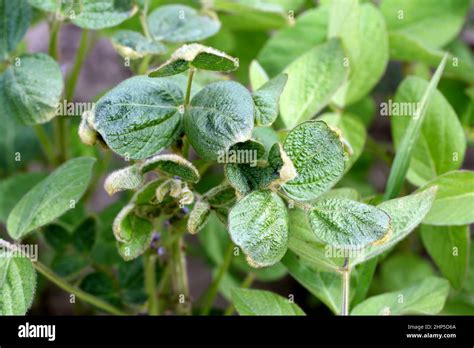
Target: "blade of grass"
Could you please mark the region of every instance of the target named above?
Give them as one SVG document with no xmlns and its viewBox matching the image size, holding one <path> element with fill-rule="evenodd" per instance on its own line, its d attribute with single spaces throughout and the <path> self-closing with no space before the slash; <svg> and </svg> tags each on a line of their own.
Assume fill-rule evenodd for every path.
<svg viewBox="0 0 474 348">
<path fill-rule="evenodd" d="M 385 200 L 391 199 L 395 197 L 399 194 L 407 172 L 409 167 L 412 151 L 419 137 L 421 128 L 431 97 L 436 89 L 447 61 L 448 54 L 445 54 L 436 71 L 432 77 L 428 86 L 424 93 L 420 103 L 420 107 L 416 111 L 407 128 L 398 150 L 396 153 L 390 172 L 384 196 Z"/>
</svg>

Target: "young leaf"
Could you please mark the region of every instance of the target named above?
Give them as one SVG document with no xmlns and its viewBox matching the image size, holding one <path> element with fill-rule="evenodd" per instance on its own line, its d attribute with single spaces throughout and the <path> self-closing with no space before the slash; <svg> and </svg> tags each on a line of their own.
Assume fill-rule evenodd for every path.
<svg viewBox="0 0 474 348">
<path fill-rule="evenodd" d="M 225 183 L 214 187 L 205 194 L 204 197 L 207 201 L 213 207 L 219 207 L 232 205 L 236 199 L 235 189 L 230 185 Z"/>
<path fill-rule="evenodd" d="M 74 208 L 85 191 L 90 180 L 95 159 L 88 157 L 80 157 L 71 160 L 62 165 L 28 192 L 15 206 L 8 217 L 7 224 L 7 229 L 9 234 L 13 239 L 18 240 L 22 238 L 30 232 L 54 220 L 68 210 Z"/>
<path fill-rule="evenodd" d="M 327 199 L 325 200 L 317 200 L 312 204 L 312 208 L 308 213 L 309 220 L 312 230 L 320 240 L 332 246 L 343 248 L 348 248 L 363 247 L 372 244 L 390 234 L 392 229 L 391 225 L 390 216 L 382 210 L 372 206 L 357 202 L 345 199 Z"/>
<path fill-rule="evenodd" d="M 408 170 L 413 150 L 415 145 L 419 138 L 421 127 L 429 104 L 433 94 L 440 79 L 446 63 L 447 56 L 445 56 L 436 71 L 426 89 L 420 101 L 420 103 L 407 128 L 398 148 L 394 161 L 391 168 L 384 195 L 384 199 L 389 199 L 398 195 Z"/>
<path fill-rule="evenodd" d="M 251 87 L 254 91 L 258 89 L 266 83 L 269 79 L 268 75 L 267 74 L 263 68 L 259 63 L 257 60 L 253 60 L 250 65 L 249 68 L 249 78 Z"/>
<path fill-rule="evenodd" d="M 247 316 L 254 315 L 306 315 L 297 304 L 291 302 L 287 299 L 268 291 L 260 290 L 254 290 L 248 289 L 236 288 L 232 290 L 232 300 L 239 314 Z"/>
<path fill-rule="evenodd" d="M 329 103 L 330 99 L 341 86 L 346 78 L 347 72 L 344 63 L 345 55 L 341 43 L 337 39 L 333 39 L 312 49 L 294 61 L 283 71 L 288 74 L 288 81 L 285 89 L 280 98 L 280 108 L 281 118 L 284 124 L 287 128 L 291 128 L 300 122 L 308 120 Z"/>
<path fill-rule="evenodd" d="M 459 289 L 461 288 L 466 277 L 469 263 L 470 237 L 468 226 L 451 226 L 441 227 L 421 225 L 421 235 L 423 243 L 428 252 L 442 273 L 450 282 L 454 288 Z"/>
<path fill-rule="evenodd" d="M 430 225 L 442 225 L 446 226 L 453 225 L 462 225 L 474 223 L 474 209 L 472 209 L 472 204 L 474 197 L 474 171 L 453 171 L 440 176 L 431 181 L 419 190 L 423 190 L 434 186 L 438 187 L 438 191 L 432 207 L 422 222 Z"/>
<path fill-rule="evenodd" d="M 113 45 L 120 55 L 133 59 L 137 59 L 142 58 L 147 55 L 157 55 L 164 54 L 167 49 L 162 43 L 148 39 L 144 36 L 141 33 L 129 30 L 120 30 L 113 35 L 111 39 Z"/>
<path fill-rule="evenodd" d="M 119 236 L 122 238 L 117 240 L 117 248 L 120 255 L 124 260 L 128 261 L 136 258 L 144 252 L 151 242 L 153 226 L 148 220 L 139 217 L 130 210 L 119 214 L 114 222 L 114 229 L 116 237 Z"/>
<path fill-rule="evenodd" d="M 281 198 L 275 193 L 268 190 L 261 190 L 252 192 L 239 201 L 232 209 L 229 214 L 229 231 L 231 238 L 235 244 L 239 246 L 247 256 L 247 260 L 252 267 L 263 267 L 272 265 L 278 262 L 284 255 L 287 249 L 288 237 L 288 218 L 285 205 Z"/>
<path fill-rule="evenodd" d="M 411 156 L 411 160 L 407 175 L 407 179 L 412 183 L 418 186 L 422 186 L 436 177 L 449 171 L 458 169 L 463 162 L 466 144 L 463 128 L 454 110 L 444 96 L 439 91 L 434 90 L 427 107 L 423 122 L 421 126 L 419 138 L 415 144 Z M 397 91 L 394 102 L 399 104 L 410 103 L 414 105 L 422 98 L 423 92 L 427 89 L 428 83 L 419 77 L 410 77 L 402 82 Z M 396 117 L 391 117 L 391 127 L 395 148 L 400 149 L 402 139 L 410 124 L 413 115 L 404 114 Z"/>
<path fill-rule="evenodd" d="M 199 232 L 206 224 L 209 217 L 210 211 L 210 205 L 206 202 L 200 201 L 195 204 L 192 210 L 189 217 L 187 225 L 188 230 L 191 234 L 195 234 Z"/>
<path fill-rule="evenodd" d="M 180 156 L 173 154 L 164 154 L 160 155 L 157 155 L 145 160 L 140 166 L 140 169 L 143 174 L 152 170 L 158 170 L 169 175 L 174 176 L 178 176 L 183 179 L 190 182 L 198 182 L 200 178 L 199 172 L 191 162 Z"/>
<path fill-rule="evenodd" d="M 0 315 L 25 315 L 32 304 L 36 287 L 36 274 L 31 261 L 28 257 L 17 256 L 7 248 L 0 251 Z M 7 243 L 3 241 L 1 243 Z"/>
<path fill-rule="evenodd" d="M 124 81 L 106 94 L 99 100 L 96 106 L 94 120 L 94 126 L 111 149 L 122 156 L 134 159 L 142 159 L 155 154 L 172 144 L 182 132 L 182 117 L 179 106 L 183 103 L 183 93 L 178 85 L 166 79 L 153 79 L 141 76 L 137 76 Z"/>
<path fill-rule="evenodd" d="M 286 74 L 280 74 L 268 82 L 252 93 L 253 100 L 256 108 L 256 112 L 255 116 L 257 125 L 262 126 L 270 126 L 276 119 L 278 115 L 278 107 L 280 96 L 286 84 L 288 77 Z"/>
<path fill-rule="evenodd" d="M 151 77 L 164 77 L 179 74 L 191 68 L 214 71 L 229 72 L 237 69 L 239 66 L 238 60 L 230 56 L 225 53 L 211 47 L 207 47 L 199 44 L 191 44 L 187 45 L 184 45 L 173 53 L 169 60 L 168 60 L 148 75 Z"/>
<path fill-rule="evenodd" d="M 433 315 L 439 313 L 443 307 L 449 292 L 449 283 L 445 279 L 434 277 L 428 277 L 420 283 L 414 285 L 410 287 L 398 291 L 375 296 L 369 298 L 358 305 L 352 310 L 351 315 L 402 315 L 407 314 L 418 315 L 422 314 L 427 315 Z"/>
<path fill-rule="evenodd" d="M 71 22 L 84 29 L 97 30 L 115 26 L 123 22 L 128 18 L 132 16 L 136 13 L 136 8 L 133 0 L 123 0 L 119 1 L 111 0 L 80 0 L 80 6 L 75 6 L 76 12 L 74 17 L 71 17 Z"/>
<path fill-rule="evenodd" d="M 56 114 L 56 110 L 63 88 L 63 78 L 58 64 L 50 57 L 42 53 L 31 54 L 23 55 L 18 58 L 19 65 L 10 65 L 1 77 L 4 83 L 0 82 L 1 93 L 5 95 L 5 105 L 1 106 L 5 108 L 5 112 L 8 117 L 17 117 L 25 124 L 30 125 L 47 122 L 53 118 Z"/>
<path fill-rule="evenodd" d="M 140 169 L 137 165 L 133 165 L 115 171 L 108 175 L 106 179 L 104 184 L 104 188 L 109 195 L 112 195 L 117 192 L 125 190 L 136 190 L 142 185 L 144 181 L 144 177 Z"/>
<path fill-rule="evenodd" d="M 31 20 L 32 14 L 31 8 L 28 4 L 27 0 L 21 0 L 13 2 L 8 0 L 0 0 L 0 26 L 2 29 L 0 33 L 0 60 L 5 60 L 10 52 L 14 51 L 19 42 L 21 41 L 29 26 Z"/>
<path fill-rule="evenodd" d="M 316 198 L 336 184 L 343 174 L 344 168 L 344 153 L 341 141 L 339 140 L 338 135 L 334 132 L 322 121 L 309 121 L 296 126 L 288 135 L 284 144 L 284 149 L 292 161 L 297 172 L 296 178 L 286 183 L 283 187 L 284 191 L 292 198 L 298 200 L 311 200 Z"/>
<path fill-rule="evenodd" d="M 220 23 L 216 17 L 210 13 L 208 15 L 204 13 L 202 14 L 190 7 L 182 5 L 166 5 L 158 8 L 151 13 L 148 17 L 148 23 L 151 35 L 158 41 L 165 41 L 174 43 L 179 42 L 186 42 L 199 41 L 207 38 L 217 33 L 220 28 Z"/>
<path fill-rule="evenodd" d="M 190 142 L 194 149 L 203 159 L 211 161 L 217 160 L 220 154 L 225 154 L 232 145 L 250 139 L 254 121 L 254 109 L 252 97 L 247 89 L 238 83 L 231 81 L 224 81 L 211 84 L 207 86 L 194 96 L 186 113 L 184 119 L 184 124 L 185 130 Z"/>
</svg>

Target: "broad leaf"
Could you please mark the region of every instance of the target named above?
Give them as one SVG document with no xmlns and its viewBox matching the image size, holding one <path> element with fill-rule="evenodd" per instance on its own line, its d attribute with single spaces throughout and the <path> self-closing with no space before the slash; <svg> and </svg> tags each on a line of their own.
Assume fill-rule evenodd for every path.
<svg viewBox="0 0 474 348">
<path fill-rule="evenodd" d="M 0 78 L 0 88 L 1 92 L 6 98 L 4 108 L 7 117 L 17 117 L 25 124 L 31 125 L 33 124 L 44 123 L 52 119 L 56 114 L 56 110 L 63 88 L 63 78 L 58 64 L 50 57 L 42 53 L 31 54 L 23 55 L 18 58 L 17 64 L 11 65 Z"/>
<path fill-rule="evenodd" d="M 280 96 L 286 84 L 288 77 L 286 74 L 280 74 L 266 83 L 255 91 L 252 94 L 256 109 L 256 113 L 255 116 L 257 125 L 262 126 L 270 126 L 276 119 L 278 115 L 278 107 Z"/>
<path fill-rule="evenodd" d="M 391 225 L 390 216 L 382 210 L 372 206 L 357 202 L 345 199 L 327 199 L 325 200 L 317 200 L 312 204 L 312 208 L 308 213 L 309 221 L 312 229 L 318 239 L 332 246 L 343 248 L 354 248 L 363 247 L 372 244 L 390 234 L 392 229 Z"/>
<path fill-rule="evenodd" d="M 12 251 L 8 249 L 4 249 L 0 251 L 0 315 L 25 315 L 32 304 L 36 287 L 36 274 L 32 264 L 29 258 L 21 255 L 17 255 L 16 251 Z M 3 241 L 1 243 L 7 243 Z"/>
<path fill-rule="evenodd" d="M 204 159 L 211 161 L 217 160 L 218 156 L 226 153 L 232 145 L 250 139 L 254 121 L 254 108 L 252 98 L 248 90 L 237 82 L 230 81 L 211 83 L 194 96 L 184 118 L 184 124 L 185 130 L 191 144 L 196 152 Z"/>
<path fill-rule="evenodd" d="M 268 75 L 267 74 L 263 68 L 259 63 L 257 60 L 253 60 L 250 65 L 249 68 L 249 76 L 250 84 L 252 88 L 254 91 L 258 89 L 266 83 L 269 79 Z"/>
<path fill-rule="evenodd" d="M 2 29 L 0 32 L 0 60 L 3 60 L 7 58 L 9 53 L 14 51 L 19 42 L 21 41 L 29 26 L 31 20 L 32 14 L 31 8 L 28 4 L 27 0 L 19 0 L 14 2 L 7 0 L 0 0 L 0 26 Z"/>
<path fill-rule="evenodd" d="M 296 178 L 290 181 L 283 186 L 286 193 L 292 198 L 298 200 L 311 200 L 316 198 L 336 184 L 342 176 L 344 169 L 344 153 L 342 144 L 337 134 L 330 129 L 323 121 L 308 121 L 294 128 L 288 135 L 284 144 L 284 149 L 292 161 L 297 172 Z"/>
<path fill-rule="evenodd" d="M 357 305 L 352 311 L 350 315 L 402 315 L 406 314 L 423 315 L 433 315 L 439 313 L 443 307 L 449 292 L 449 284 L 445 279 L 434 277 L 429 277 L 421 282 L 410 287 L 398 291 L 371 297 Z"/>
<path fill-rule="evenodd" d="M 220 27 L 220 23 L 214 15 L 201 13 L 190 7 L 182 5 L 168 5 L 157 8 L 148 17 L 148 23 L 151 35 L 157 40 L 171 42 L 186 42 L 199 41 L 216 34 Z"/>
<path fill-rule="evenodd" d="M 30 190 L 15 206 L 8 217 L 7 224 L 7 229 L 10 236 L 16 240 L 20 239 L 30 232 L 54 220 L 68 210 L 74 208 L 84 193 L 90 180 L 95 159 L 88 157 L 81 157 L 70 160 L 61 166 Z"/>
<path fill-rule="evenodd" d="M 148 39 L 144 36 L 141 33 L 129 30 L 120 30 L 113 35 L 111 39 L 113 45 L 116 50 L 124 57 L 128 57 L 132 59 L 137 59 L 142 58 L 147 55 L 157 55 L 164 54 L 167 49 L 162 43 Z"/>
<path fill-rule="evenodd" d="M 183 94 L 179 86 L 167 79 L 154 79 L 146 77 L 138 76 L 126 80 L 104 95 L 98 102 L 95 109 L 94 126 L 111 149 L 120 155 L 134 159 L 143 159 L 159 152 L 173 143 L 182 132 L 182 115 L 179 107 L 183 102 Z"/>
<path fill-rule="evenodd" d="M 98 222 L 96 218 L 92 217 L 88 217 L 81 222 L 72 233 L 72 241 L 75 249 L 81 253 L 85 253 L 86 254 L 90 253 L 93 247 L 96 240 L 98 227 Z"/>
<path fill-rule="evenodd" d="M 247 256 L 247 260 L 252 267 L 263 267 L 272 265 L 279 261 L 284 255 L 287 249 L 288 237 L 288 218 L 285 205 L 281 198 L 275 193 L 267 190 L 253 192 L 241 199 L 232 209 L 229 214 L 229 233 L 234 243 L 240 247 Z"/>
<path fill-rule="evenodd" d="M 200 178 L 200 175 L 196 167 L 190 162 L 184 158 L 180 156 L 173 154 L 164 154 L 160 155 L 157 155 L 145 160 L 141 165 L 140 163 L 140 169 L 143 174 L 152 170 L 157 170 L 168 175 L 173 176 L 177 176 L 187 181 L 194 182 L 198 182 Z"/>
<path fill-rule="evenodd" d="M 474 223 L 474 209 L 472 209 L 472 204 L 474 197 L 474 171 L 453 171 L 438 177 L 431 181 L 420 190 L 423 190 L 430 187 L 437 186 L 438 190 L 435 200 L 431 209 L 422 223 L 432 225 L 462 225 Z"/>
<path fill-rule="evenodd" d="M 330 99 L 341 86 L 345 80 L 347 73 L 344 63 L 345 55 L 341 44 L 339 40 L 333 39 L 312 49 L 294 61 L 283 71 L 288 74 L 288 81 L 284 91 L 281 96 L 280 101 L 280 108 L 281 118 L 284 124 L 287 128 L 291 128 L 301 122 L 309 119 L 329 103 Z"/>
<path fill-rule="evenodd" d="M 237 288 L 232 290 L 232 300 L 239 314 L 247 316 L 254 315 L 305 315 L 305 314 L 298 305 L 285 298 L 268 291 Z"/>
<path fill-rule="evenodd" d="M 451 226 L 441 227 L 422 225 L 421 230 L 421 235 L 423 243 L 428 252 L 442 273 L 450 282 L 454 288 L 459 289 L 461 288 L 466 277 L 469 263 L 470 237 L 468 226 Z"/>
<path fill-rule="evenodd" d="M 216 49 L 198 44 L 189 44 L 181 47 L 173 53 L 169 60 L 168 60 L 148 75 L 151 77 L 164 77 L 179 74 L 191 68 L 214 71 L 229 72 L 237 69 L 239 66 L 238 60 Z"/>
<path fill-rule="evenodd" d="M 140 169 L 136 165 L 132 165 L 115 171 L 108 175 L 104 183 L 104 189 L 110 196 L 117 192 L 125 190 L 135 190 L 139 188 L 143 183 L 145 179 Z"/>
<path fill-rule="evenodd" d="M 73 17 L 71 15 L 71 22 L 84 29 L 97 30 L 115 26 L 121 23 L 135 14 L 136 8 L 132 0 L 122 0 L 118 1 L 112 0 L 81 0 L 79 6 L 74 6 L 75 13 Z"/>
</svg>

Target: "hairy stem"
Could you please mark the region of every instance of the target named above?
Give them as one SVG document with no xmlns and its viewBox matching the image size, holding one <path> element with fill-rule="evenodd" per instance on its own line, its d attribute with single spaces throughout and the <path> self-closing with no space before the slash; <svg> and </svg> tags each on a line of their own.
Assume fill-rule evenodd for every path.
<svg viewBox="0 0 474 348">
<path fill-rule="evenodd" d="M 206 293 L 205 298 L 204 296 L 203 306 L 201 311 L 201 315 L 208 315 L 209 313 L 215 298 L 218 292 L 219 286 L 224 276 L 227 272 L 230 266 L 232 258 L 233 252 L 233 243 L 230 241 L 225 252 L 223 261 L 219 268 L 218 272 L 212 282 L 209 289 Z"/>
<path fill-rule="evenodd" d="M 57 275 L 51 270 L 47 267 L 38 261 L 33 263 L 35 269 L 46 278 L 55 284 L 59 287 L 67 292 L 73 294 L 83 301 L 92 305 L 108 313 L 116 315 L 128 315 L 121 310 L 102 300 L 70 284 Z"/>
<path fill-rule="evenodd" d="M 255 273 L 249 273 L 243 281 L 240 287 L 241 288 L 246 289 L 244 288 L 249 288 L 253 282 L 255 278 Z M 230 316 L 234 313 L 235 309 L 234 305 L 232 304 L 231 303 L 224 313 L 224 316 Z"/>
<path fill-rule="evenodd" d="M 145 289 L 148 296 L 148 311 L 149 315 L 158 315 L 159 313 L 158 308 L 158 304 L 156 290 L 156 279 L 155 275 L 156 271 L 156 256 L 151 250 L 144 254 L 144 267 L 145 285 Z"/>
<path fill-rule="evenodd" d="M 49 55 L 57 61 L 59 60 L 59 35 L 61 26 L 61 22 L 57 20 L 53 20 L 50 24 L 50 37 L 49 41 L 48 50 Z"/>
<path fill-rule="evenodd" d="M 54 152 L 53 147 L 49 138 L 42 125 L 37 124 L 34 127 L 36 134 L 41 146 L 42 150 L 47 158 L 48 162 L 52 165 L 54 166 L 57 164 Z"/>
<path fill-rule="evenodd" d="M 173 281 L 175 292 L 178 298 L 177 309 L 177 314 L 184 315 L 191 315 L 191 305 L 189 297 L 188 274 L 187 276 L 186 261 L 185 256 L 183 248 L 183 240 L 181 236 L 173 245 L 171 252 L 172 261 L 173 265 L 172 269 L 173 275 Z"/>
<path fill-rule="evenodd" d="M 344 316 L 348 316 L 349 314 L 349 308 L 350 302 L 349 298 L 350 288 L 350 274 L 351 270 L 348 266 L 348 258 L 346 258 L 344 264 L 343 268 L 340 270 L 342 279 L 342 294 L 341 315 Z"/>
<path fill-rule="evenodd" d="M 189 104 L 191 93 L 192 83 L 195 70 L 194 68 L 190 68 L 188 74 L 187 86 L 186 91 L 184 103 L 184 105 L 186 108 Z"/>
</svg>

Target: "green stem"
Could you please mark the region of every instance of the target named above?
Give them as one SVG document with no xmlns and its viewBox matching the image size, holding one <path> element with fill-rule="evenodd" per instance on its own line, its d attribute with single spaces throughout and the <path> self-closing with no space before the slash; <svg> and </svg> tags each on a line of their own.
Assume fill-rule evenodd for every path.
<svg viewBox="0 0 474 348">
<path fill-rule="evenodd" d="M 142 60 L 138 69 L 138 75 L 143 75 L 147 73 L 152 56 L 150 55 L 146 55 Z"/>
<path fill-rule="evenodd" d="M 37 136 L 41 146 L 42 150 L 47 158 L 49 163 L 54 166 L 57 164 L 52 144 L 51 143 L 48 136 L 45 131 L 42 125 L 37 124 L 34 127 Z"/>
<path fill-rule="evenodd" d="M 249 273 L 243 281 L 240 287 L 241 288 L 245 289 L 250 287 L 253 282 L 255 278 L 255 274 L 253 273 Z M 232 304 L 231 303 L 224 313 L 224 316 L 230 316 L 234 313 L 235 309 L 234 305 Z"/>
<path fill-rule="evenodd" d="M 54 19 L 50 25 L 50 38 L 49 42 L 48 51 L 49 55 L 55 59 L 57 62 L 59 59 L 59 35 L 61 26 L 61 22 Z"/>
<path fill-rule="evenodd" d="M 206 293 L 205 298 L 204 296 L 203 306 L 201 311 L 201 315 L 208 315 L 213 304 L 214 300 L 218 293 L 219 286 L 224 276 L 227 272 L 230 266 L 232 258 L 233 253 L 233 249 L 234 245 L 230 241 L 224 255 L 224 259 L 220 267 L 216 276 L 211 284 L 209 289 Z"/>
<path fill-rule="evenodd" d="M 186 91 L 184 103 L 184 105 L 186 108 L 189 104 L 191 92 L 193 78 L 195 71 L 195 69 L 194 68 L 190 68 L 188 74 L 187 86 Z"/>
<path fill-rule="evenodd" d="M 149 29 L 147 20 L 147 16 L 149 5 L 149 0 L 144 0 L 143 9 L 144 10 L 140 11 L 140 21 L 144 35 L 149 39 L 151 40 L 152 38 L 152 36 Z"/>
<path fill-rule="evenodd" d="M 158 315 L 158 304 L 156 292 L 156 276 L 155 278 L 156 270 L 156 256 L 151 250 L 145 253 L 144 262 L 145 289 L 148 296 L 148 311 L 149 315 Z"/>
<path fill-rule="evenodd" d="M 348 316 L 349 314 L 349 308 L 350 302 L 349 298 L 350 288 L 350 274 L 351 270 L 348 266 L 348 258 L 346 258 L 344 264 L 343 268 L 340 270 L 342 279 L 342 294 L 341 315 L 344 316 Z"/>
<path fill-rule="evenodd" d="M 69 76 L 69 78 L 66 84 L 66 100 L 71 102 L 74 96 L 75 89 L 81 69 L 86 58 L 89 50 L 89 36 L 88 38 L 89 30 L 82 30 L 81 36 L 79 44 L 76 55 L 76 57 L 73 68 Z"/>
<path fill-rule="evenodd" d="M 165 289 L 168 289 L 171 272 L 171 270 L 172 264 L 168 262 L 161 277 L 160 281 L 157 288 L 157 294 L 158 298 L 163 298 L 163 295 L 165 291 Z M 160 301 L 158 306 L 159 312 L 163 312 L 166 308 L 164 301 L 161 302 Z"/>
<path fill-rule="evenodd" d="M 52 271 L 46 266 L 39 262 L 34 262 L 33 264 L 36 270 L 46 278 L 64 290 L 76 296 L 83 301 L 92 305 L 108 313 L 116 315 L 128 315 L 121 310 L 98 298 L 70 284 L 61 278 Z"/>
<path fill-rule="evenodd" d="M 191 305 L 189 297 L 189 292 L 188 279 L 186 267 L 186 261 L 184 252 L 183 247 L 183 241 L 182 236 L 174 243 L 171 250 L 172 254 L 173 270 L 173 278 L 174 288 L 178 298 L 177 313 L 181 315 L 191 315 Z M 183 295 L 184 297 L 184 303 L 183 300 Z"/>
</svg>

